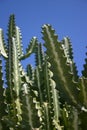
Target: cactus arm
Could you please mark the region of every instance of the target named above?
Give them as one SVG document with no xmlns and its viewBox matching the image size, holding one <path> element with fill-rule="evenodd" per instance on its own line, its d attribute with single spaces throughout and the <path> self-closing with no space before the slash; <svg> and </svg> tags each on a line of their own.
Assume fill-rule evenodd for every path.
<svg viewBox="0 0 87 130">
<path fill-rule="evenodd" d="M 51 78 L 53 78 L 53 72 L 49 69 L 51 68 L 51 64 L 46 60 L 49 58 L 45 57 L 44 66 L 44 84 L 46 91 L 47 99 L 46 100 L 50 109 L 48 109 L 50 114 L 50 118 L 49 116 L 50 122 L 52 121 L 52 123 L 50 123 L 50 129 L 51 127 L 56 128 L 56 125 L 60 126 L 59 125 L 59 118 L 60 112 L 59 99 L 58 100 L 59 96 L 57 90 L 55 89 L 56 85 L 55 81 Z M 54 123 L 55 121 L 56 123 L 57 124 Z M 54 118 L 51 118 L 52 117 Z"/>
<path fill-rule="evenodd" d="M 8 59 L 6 60 L 6 71 L 7 73 L 6 72 L 7 86 L 11 87 L 12 86 L 12 78 L 13 78 L 12 72 L 13 72 L 13 68 L 12 69 L 14 61 L 12 61 L 13 59 L 12 58 L 14 54 L 13 54 L 13 44 L 12 44 L 12 37 L 15 37 L 15 28 L 16 28 L 16 25 L 15 25 L 15 18 L 14 15 L 11 15 L 9 19 L 9 24 L 8 24 L 8 33 L 7 34 L 8 35 L 8 47 L 7 47 Z M 11 92 L 12 93 L 12 92 Z M 11 95 L 12 95 L 12 94 Z"/>
<path fill-rule="evenodd" d="M 0 30 L 0 50 L 2 55 L 6 58 L 8 57 L 6 51 L 4 40 L 3 34 L 3 30 L 1 28 Z"/>
<path fill-rule="evenodd" d="M 42 67 L 42 66 L 44 62 L 44 51 L 43 53 L 41 42 L 40 44 L 38 43 L 36 47 L 35 56 L 35 60 L 36 66 Z"/>
<path fill-rule="evenodd" d="M 59 89 L 62 93 L 63 91 L 63 96 L 64 94 L 66 95 L 62 98 L 65 99 L 70 103 L 71 102 L 75 104 L 76 106 L 77 102 L 77 98 L 78 99 L 77 95 L 78 93 L 78 89 L 77 91 L 78 84 L 72 80 L 73 74 L 70 69 L 70 64 L 67 64 L 67 57 L 65 57 L 63 48 L 62 47 L 61 43 L 57 41 L 57 36 L 53 33 L 55 32 L 51 27 L 50 25 L 45 25 L 41 28 L 43 29 L 42 34 L 43 32 L 43 39 L 45 40 L 45 44 L 44 44 L 47 49 L 47 51 L 46 52 L 49 57 L 49 59 L 51 63 L 55 68 L 53 68 L 54 75 L 55 73 L 56 75 L 56 79 L 60 79 L 59 80 L 59 81 L 57 80 L 57 83 L 60 85 L 56 86 L 59 88 L 56 89 Z M 62 86 L 60 87 L 58 86 Z M 62 91 L 61 90 L 62 87 Z"/>
<path fill-rule="evenodd" d="M 52 80 L 51 79 L 51 83 L 53 87 L 52 88 L 53 101 L 54 109 L 54 120 L 57 124 L 59 122 L 60 110 L 59 99 L 59 95 L 57 90 L 55 89 L 56 85 L 54 81 Z"/>
<path fill-rule="evenodd" d="M 37 41 L 37 45 L 35 51 L 35 62 L 36 66 L 35 73 L 35 83 L 34 81 L 35 87 L 37 83 L 37 90 L 39 94 L 40 102 L 40 104 L 43 104 L 43 102 L 45 99 L 44 100 L 44 95 L 45 95 L 43 91 L 44 91 L 44 87 L 45 86 L 41 87 L 43 83 L 42 84 L 43 80 L 42 82 L 43 78 L 42 73 L 42 66 L 44 63 L 44 55 L 41 44 L 40 45 Z"/>
<path fill-rule="evenodd" d="M 3 121 L 4 117 L 7 115 L 6 108 L 7 110 L 7 106 L 5 102 L 5 93 L 4 82 L 3 77 L 2 64 L 1 55 L 0 58 L 0 130 L 4 130 L 4 129 L 8 130 L 7 127 L 7 126 L 4 121 L 4 119 Z"/>
<path fill-rule="evenodd" d="M 79 98 L 81 106 L 82 106 L 86 107 L 87 110 L 87 87 L 86 88 L 87 84 L 87 78 L 83 77 L 82 77 L 80 78 L 79 79 L 79 90 L 80 88 Z"/>
<path fill-rule="evenodd" d="M 37 46 L 35 55 L 36 57 L 35 56 L 36 66 L 35 76 L 36 80 L 35 84 L 37 87 L 36 91 L 37 89 L 39 96 L 39 98 L 41 106 L 44 110 L 42 113 L 45 115 L 43 116 L 48 118 L 43 118 L 42 119 L 42 123 L 40 123 L 45 125 L 42 125 L 42 128 L 45 129 L 49 129 L 54 128 L 54 126 L 57 127 L 54 125 L 53 127 L 53 121 L 54 119 L 56 123 L 59 123 L 59 111 L 58 96 L 57 90 L 55 88 L 55 83 L 52 79 L 53 74 L 50 70 L 50 66 L 51 66 L 49 62 L 47 60 L 47 56 L 44 55 L 42 48 L 40 44 L 37 45 L 39 46 Z M 50 116 L 48 117 L 48 113 L 50 113 Z M 49 123 L 47 127 L 47 125 L 46 121 L 47 122 Z M 45 106 L 44 104 L 49 104 Z M 53 115 L 53 119 L 52 117 Z"/>
<path fill-rule="evenodd" d="M 34 79 L 34 70 L 32 66 L 33 65 L 28 64 L 30 65 L 27 65 L 26 72 L 27 70 L 27 75 L 32 82 Z"/>
<path fill-rule="evenodd" d="M 2 101 L 4 104 L 3 98 L 4 100 L 3 91 L 4 93 L 3 88 L 3 79 L 2 74 L 3 76 L 2 69 L 2 65 L 1 56 L 0 59 L 0 107 L 1 105 L 0 110 L 0 123 L 2 118 L 3 112 L 3 108 L 2 110 L 3 106 L 2 108 Z"/>
<path fill-rule="evenodd" d="M 73 128 L 76 130 L 80 129 L 79 128 L 79 121 L 78 112 L 74 107 L 72 111 L 73 113 L 72 114 L 74 118 L 73 121 Z"/>
<path fill-rule="evenodd" d="M 42 66 L 44 63 L 44 55 L 41 44 L 40 45 L 37 41 L 37 45 L 35 51 L 35 63 L 36 65 L 34 79 L 35 79 L 34 82 L 35 86 L 37 86 L 37 88 L 35 87 L 39 94 L 40 105 L 41 104 L 42 104 L 44 100 L 44 95 L 46 94 L 43 93 L 44 89 L 44 85 L 43 87 L 41 87 L 43 83 L 42 84 L 43 80 L 42 71 Z"/>
<path fill-rule="evenodd" d="M 20 69 L 20 64 L 17 57 L 18 57 L 18 55 L 16 45 L 16 41 L 14 37 L 12 37 L 12 42 L 11 40 L 12 49 L 11 47 L 12 51 L 10 52 L 9 50 L 10 55 L 9 53 L 8 61 L 7 62 L 9 66 L 8 67 L 8 75 L 9 79 L 7 80 L 7 84 L 8 86 L 6 90 L 7 98 L 7 102 L 9 105 L 9 109 L 8 107 L 9 111 L 9 118 L 8 116 L 9 120 L 10 120 L 14 122 L 13 126 L 14 124 L 14 126 L 17 125 L 17 127 L 18 127 L 22 119 L 21 115 L 22 113 L 21 109 L 21 105 L 19 97 L 19 95 L 21 84 L 20 72 L 19 69 L 20 71 L 19 67 Z M 10 112 L 13 107 L 13 111 L 11 114 Z"/>
<path fill-rule="evenodd" d="M 35 76 L 34 78 L 35 74 L 33 73 L 35 73 L 34 69 L 30 66 L 32 65 L 28 65 L 26 71 L 28 72 L 26 73 L 23 71 L 22 70 L 23 85 L 21 89 L 22 93 L 21 94 L 21 103 L 23 104 L 22 107 L 22 118 L 23 116 L 22 124 L 25 125 L 25 129 L 29 129 L 32 130 L 32 129 L 40 127 L 41 114 L 41 110 L 40 103 L 38 100 L 38 92 L 35 88 L 34 84 Z M 28 114 L 25 113 L 26 110 Z"/>
<path fill-rule="evenodd" d="M 22 104 L 25 106 L 23 107 L 22 105 L 22 112 L 23 110 L 22 115 L 23 119 L 25 119 L 24 123 L 25 121 L 25 123 L 28 122 L 28 124 L 27 124 L 29 128 L 27 128 L 31 130 L 33 127 L 32 118 L 32 114 L 31 107 L 29 101 L 30 103 L 30 99 L 28 95 L 29 91 L 26 83 L 25 85 L 24 83 L 23 88 L 24 88 L 23 91 L 22 97 L 23 95 Z M 25 111 L 26 109 L 27 113 L 26 115 Z M 25 117 L 23 117 L 24 115 Z M 25 118 L 26 116 L 27 118 Z M 27 119 L 27 121 L 25 120 Z"/>
<path fill-rule="evenodd" d="M 41 72 L 39 68 L 37 66 L 36 71 L 36 79 L 35 77 L 37 86 L 38 87 L 37 90 L 39 94 L 40 102 L 40 104 L 42 104 L 44 100 L 43 93 L 41 89 L 41 80 L 42 76 L 41 78 Z"/>
<path fill-rule="evenodd" d="M 21 57 L 20 60 L 26 59 L 27 58 L 33 53 L 34 53 L 37 42 L 37 38 L 35 37 L 34 36 L 31 40 L 29 45 L 27 49 L 26 50 L 26 54 Z"/>
<path fill-rule="evenodd" d="M 79 128 L 79 122 L 78 111 L 73 107 L 67 104 L 66 103 L 63 107 L 63 109 L 61 109 L 61 116 L 62 114 L 61 119 L 61 123 L 64 124 L 64 129 L 71 130 L 69 129 L 74 130 L 78 130 Z"/>
<path fill-rule="evenodd" d="M 15 87 L 14 88 L 17 96 L 19 96 L 20 88 L 21 84 L 20 83 L 21 81 L 19 73 L 20 73 L 19 70 L 20 64 L 17 58 L 18 57 L 16 45 L 16 41 L 15 38 L 12 38 L 13 46 L 13 62 L 14 60 L 13 68 L 13 82 Z"/>
<path fill-rule="evenodd" d="M 34 96 L 35 98 L 33 91 L 32 92 L 30 87 L 33 87 L 29 84 L 25 84 L 24 82 L 21 92 L 22 90 L 21 97 L 21 101 L 23 105 L 22 106 L 22 116 L 23 120 L 22 121 L 22 125 L 26 126 L 25 127 L 25 129 L 24 130 L 28 129 L 32 130 L 34 128 L 39 127 L 39 119 L 37 118 L 39 118 L 37 113 L 38 113 L 37 109 L 39 108 L 35 106 L 37 103 L 38 102 L 34 100 Z M 27 113 L 25 113 L 26 110 Z"/>
<path fill-rule="evenodd" d="M 15 21 L 15 15 L 13 13 L 12 16 L 11 14 L 9 18 L 8 29 L 8 34 L 7 32 L 8 38 L 8 43 L 9 41 L 12 37 L 15 37 L 16 26 Z"/>
<path fill-rule="evenodd" d="M 37 72 L 36 70 L 37 74 L 37 82 L 39 79 L 39 83 L 37 84 L 38 88 L 37 91 L 38 89 L 38 93 L 40 97 L 39 98 L 42 109 L 44 109 L 44 111 L 42 112 L 44 116 L 44 118 L 42 118 L 42 128 L 45 129 L 50 130 L 48 129 L 54 128 L 54 125 L 56 128 L 55 122 L 54 124 L 54 120 L 58 125 L 59 121 L 59 109 L 58 98 L 58 94 L 56 89 L 55 88 L 55 83 L 52 79 L 53 74 L 52 73 L 49 69 L 50 65 L 51 64 L 47 62 L 45 58 L 44 66 L 43 64 L 42 69 L 42 71 L 38 66 Z M 42 79 L 44 80 L 42 82 L 41 78 L 41 73 L 43 73 Z M 49 105 L 44 105 L 44 103 L 47 104 Z M 49 118 L 48 116 L 49 113 Z"/>
<path fill-rule="evenodd" d="M 15 35 L 17 47 L 18 53 L 18 58 L 21 59 L 19 58 L 23 56 L 23 50 L 22 45 L 23 47 L 22 42 L 22 37 L 20 29 L 17 25 L 16 27 L 16 31 Z"/>
<path fill-rule="evenodd" d="M 73 74 L 73 79 L 74 81 L 78 81 L 78 74 L 76 73 L 78 73 L 76 65 L 73 61 L 73 54 L 72 49 L 73 51 L 72 46 L 70 40 L 68 37 L 64 37 L 63 42 L 62 40 L 62 44 L 64 51 L 64 53 L 67 58 L 67 63 L 71 64 L 70 65 L 71 71 Z"/>
<path fill-rule="evenodd" d="M 64 44 L 64 50 L 67 57 L 67 62 L 70 62 L 68 61 L 73 60 L 73 56 L 72 47 L 70 40 L 68 37 L 64 37 L 63 41 L 62 42 L 63 46 Z"/>
<path fill-rule="evenodd" d="M 49 110 L 49 106 L 47 102 L 44 102 L 44 106 L 43 104 L 45 118 L 44 125 L 44 129 L 50 130 L 52 127 L 50 127 L 50 122 L 51 124 L 50 119 L 49 113 L 50 115 Z"/>
<path fill-rule="evenodd" d="M 85 58 L 85 63 L 83 67 L 85 68 L 82 70 L 82 76 L 83 77 L 79 78 L 79 87 L 80 91 L 79 96 L 80 99 L 78 100 L 80 100 L 82 105 L 85 107 L 86 107 L 87 110 L 87 58 Z M 87 53 L 86 54 L 87 56 Z"/>
</svg>

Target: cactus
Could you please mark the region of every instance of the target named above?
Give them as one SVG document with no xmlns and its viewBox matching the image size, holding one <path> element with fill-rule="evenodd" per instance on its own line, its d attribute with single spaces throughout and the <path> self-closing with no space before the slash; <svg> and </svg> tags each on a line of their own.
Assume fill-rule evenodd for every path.
<svg viewBox="0 0 87 130">
<path fill-rule="evenodd" d="M 15 18 L 14 14 L 11 14 L 9 20 L 7 36 L 7 41 L 5 41 L 4 34 L 2 29 L 0 29 L 0 107 L 0 130 L 82 130 L 86 130 L 87 128 L 87 87 L 86 89 L 87 83 L 87 57 L 85 60 L 84 68 L 82 72 L 82 77 L 78 76 L 78 72 L 73 56 L 73 51 L 71 43 L 69 37 L 64 37 L 62 41 L 59 41 L 58 37 L 55 32 L 51 25 L 47 24 L 42 26 L 42 32 L 44 44 L 40 43 L 36 37 L 33 37 L 29 43 L 25 53 L 24 54 L 23 49 L 22 36 L 20 28 L 16 25 Z M 30 57 L 34 52 L 35 56 L 35 65 L 33 68 L 31 64 L 27 64 L 26 69 L 22 65 L 21 61 L 26 59 Z M 5 75 L 5 79 L 3 79 L 3 74 Z M 45 46 L 45 50 L 43 49 L 43 45 Z M 4 67 L 2 59 L 4 60 Z"/>
</svg>

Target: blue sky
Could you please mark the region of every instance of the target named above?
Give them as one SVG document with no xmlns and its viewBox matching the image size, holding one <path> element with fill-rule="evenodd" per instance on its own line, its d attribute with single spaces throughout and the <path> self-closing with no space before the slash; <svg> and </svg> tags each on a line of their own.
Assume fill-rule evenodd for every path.
<svg viewBox="0 0 87 130">
<path fill-rule="evenodd" d="M 47 23 L 52 25 L 59 37 L 59 40 L 62 40 L 64 36 L 69 36 L 71 40 L 73 48 L 74 56 L 74 61 L 75 61 L 79 71 L 79 74 L 81 74 L 80 72 L 83 68 L 83 64 L 85 63 L 84 58 L 85 60 L 86 56 L 85 54 L 87 50 L 86 51 L 87 41 L 87 0 L 0 0 L 0 28 L 3 28 L 5 35 L 7 32 L 7 28 L 9 16 L 14 13 L 16 17 L 16 24 L 21 28 L 23 39 L 23 43 L 24 49 L 26 48 L 29 42 L 33 36 L 37 36 L 40 42 L 41 40 L 42 35 L 41 32 L 41 27 L 42 25 Z"/>
</svg>

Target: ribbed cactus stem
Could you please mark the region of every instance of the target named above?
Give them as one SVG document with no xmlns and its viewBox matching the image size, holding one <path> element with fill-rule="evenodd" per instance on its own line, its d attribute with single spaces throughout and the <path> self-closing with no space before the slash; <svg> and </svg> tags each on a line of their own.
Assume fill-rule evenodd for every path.
<svg viewBox="0 0 87 130">
<path fill-rule="evenodd" d="M 47 50 L 46 51 L 47 54 L 49 58 L 52 65 L 56 67 L 55 68 L 54 70 L 52 69 L 56 76 L 55 78 L 57 79 L 57 77 L 60 81 L 60 83 L 61 84 L 57 85 L 62 87 L 63 91 L 65 91 L 65 94 L 66 92 L 68 97 L 68 94 L 70 99 L 76 106 L 77 102 L 77 98 L 75 92 L 78 93 L 77 87 L 78 85 L 77 83 L 73 82 L 72 81 L 73 74 L 70 69 L 70 64 L 67 64 L 67 58 L 68 57 L 64 56 L 64 51 L 62 47 L 62 44 L 57 40 L 57 36 L 53 33 L 55 32 L 51 27 L 50 25 L 44 25 L 42 28 L 43 38 L 45 42 L 44 46 L 45 46 Z M 72 85 L 72 87 L 71 87 L 70 86 L 71 83 Z M 57 88 L 60 90 L 62 88 Z M 72 92 L 71 93 L 71 89 L 69 89 L 72 88 Z"/>
<path fill-rule="evenodd" d="M 2 52 L 0 52 L 2 55 L 3 56 L 6 58 L 8 57 L 6 51 L 4 44 L 3 34 L 3 30 L 0 28 L 0 51 Z"/>
</svg>

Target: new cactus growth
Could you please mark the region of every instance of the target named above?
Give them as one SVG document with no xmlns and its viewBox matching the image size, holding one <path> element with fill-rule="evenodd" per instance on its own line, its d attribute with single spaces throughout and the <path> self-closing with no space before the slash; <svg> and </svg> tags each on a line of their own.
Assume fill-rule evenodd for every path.
<svg viewBox="0 0 87 130">
<path fill-rule="evenodd" d="M 87 83 L 87 59 L 85 59 L 86 63 L 84 65 L 84 69 L 82 72 L 82 77 L 78 76 L 77 72 L 77 68 L 75 63 L 73 59 L 73 51 L 71 43 L 69 37 L 64 37 L 63 41 L 59 41 L 58 36 L 55 32 L 51 25 L 47 24 L 42 26 L 42 32 L 44 43 L 43 44 L 39 43 L 37 38 L 35 37 L 32 38 L 26 50 L 26 53 L 23 52 L 22 37 L 20 29 L 15 22 L 15 16 L 12 14 L 9 19 L 8 30 L 7 34 L 8 38 L 6 42 L 5 40 L 2 28 L 0 31 L 0 130 L 83 130 L 87 130 L 87 87 L 86 89 Z M 23 67 L 21 61 L 24 60 L 34 53 L 35 55 L 35 67 L 28 63 L 25 71 Z M 45 45 L 46 50 L 42 49 Z M 5 79 L 3 79 L 3 74 L 5 75 Z M 3 59 L 5 64 L 3 67 Z"/>
</svg>

